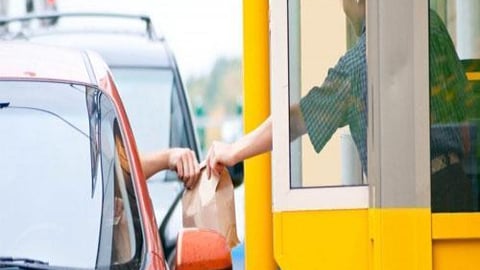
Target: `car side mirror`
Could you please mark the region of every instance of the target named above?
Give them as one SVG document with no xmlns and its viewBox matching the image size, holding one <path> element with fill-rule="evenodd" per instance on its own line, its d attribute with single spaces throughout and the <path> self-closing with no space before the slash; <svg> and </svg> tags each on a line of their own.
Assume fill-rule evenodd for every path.
<svg viewBox="0 0 480 270">
<path fill-rule="evenodd" d="M 220 234 L 212 230 L 193 228 L 185 228 L 180 231 L 177 241 L 177 247 L 175 267 L 176 270 L 212 269 L 232 269 L 232 260 L 230 250 L 225 238 Z"/>
<path fill-rule="evenodd" d="M 234 188 L 238 187 L 239 186 L 243 183 L 244 179 L 244 165 L 243 161 L 240 162 L 231 167 L 227 167 L 228 170 L 232 180 Z"/>
</svg>

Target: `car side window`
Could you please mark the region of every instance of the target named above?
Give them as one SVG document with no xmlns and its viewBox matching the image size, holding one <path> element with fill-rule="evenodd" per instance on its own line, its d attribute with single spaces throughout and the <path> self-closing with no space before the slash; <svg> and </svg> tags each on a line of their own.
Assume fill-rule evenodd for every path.
<svg viewBox="0 0 480 270">
<path fill-rule="evenodd" d="M 192 148 L 189 142 L 188 137 L 188 132 L 186 120 L 185 115 L 185 111 L 182 107 L 184 104 L 180 102 L 179 91 L 174 85 L 174 89 L 172 90 L 171 103 L 172 101 L 171 112 L 171 126 L 170 141 L 171 147 L 183 147 Z"/>
<path fill-rule="evenodd" d="M 189 132 L 191 132 L 188 128 L 188 118 L 185 114 L 189 111 L 185 107 L 186 102 L 181 102 L 179 92 L 180 90 L 174 85 L 172 91 L 171 100 L 171 104 L 170 121 L 171 125 L 170 134 L 170 147 L 190 148 L 195 151 L 195 144 L 193 143 L 193 139 L 190 139 Z M 166 171 L 166 179 L 170 180 L 178 178 L 175 172 L 171 171 Z"/>
<path fill-rule="evenodd" d="M 101 161 L 103 185 L 103 204 L 101 232 L 97 265 L 99 267 L 109 266 L 135 268 L 140 265 L 142 246 L 142 234 L 140 217 L 138 209 L 136 195 L 127 152 L 124 146 L 123 139 L 115 112 L 109 98 L 101 95 L 100 100 L 101 107 L 99 112 L 100 126 Z"/>
</svg>

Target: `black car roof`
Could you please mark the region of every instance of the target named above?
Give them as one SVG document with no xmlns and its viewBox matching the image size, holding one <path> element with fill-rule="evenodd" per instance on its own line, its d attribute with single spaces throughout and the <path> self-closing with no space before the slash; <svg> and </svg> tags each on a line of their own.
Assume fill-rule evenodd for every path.
<svg viewBox="0 0 480 270">
<path fill-rule="evenodd" d="M 169 51 L 164 41 L 160 39 L 153 40 L 142 34 L 129 33 L 109 32 L 102 31 L 96 32 L 91 31 L 85 32 L 55 32 L 51 31 L 40 35 L 31 35 L 27 38 L 33 42 L 51 44 L 55 44 L 63 46 L 92 50 L 99 53 L 110 67 L 136 67 L 159 68 L 172 68 L 173 63 L 169 55 Z"/>
<path fill-rule="evenodd" d="M 53 13 L 49 14 L 37 14 L 11 18 L 1 19 L 0 22 L 3 25 L 17 22 L 28 23 L 35 20 L 53 19 L 57 21 L 64 18 L 85 18 L 87 23 L 90 18 L 100 18 L 110 20 L 123 19 L 143 23 L 145 28 L 141 31 L 133 32 L 111 24 L 106 28 L 102 27 L 86 28 L 82 30 L 78 28 L 57 28 L 55 22 L 53 25 L 35 30 L 22 33 L 18 36 L 37 43 L 49 44 L 91 50 L 98 52 L 105 60 L 110 67 L 133 67 L 172 68 L 174 64 L 173 58 L 163 37 L 158 37 L 153 27 L 151 19 L 145 15 L 115 14 L 117 13 Z"/>
</svg>

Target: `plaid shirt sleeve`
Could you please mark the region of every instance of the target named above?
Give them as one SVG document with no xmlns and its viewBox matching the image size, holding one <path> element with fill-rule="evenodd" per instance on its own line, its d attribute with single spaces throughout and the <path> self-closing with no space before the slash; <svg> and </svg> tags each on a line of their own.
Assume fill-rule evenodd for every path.
<svg viewBox="0 0 480 270">
<path fill-rule="evenodd" d="M 310 140 L 316 152 L 320 152 L 338 128 L 349 125 L 354 140 L 361 158 L 363 168 L 366 172 L 367 155 L 366 150 L 367 104 L 367 77 L 366 54 L 366 40 L 365 30 L 356 43 L 338 62 L 335 67 L 330 69 L 324 82 L 321 86 L 312 88 L 307 95 L 300 100 L 300 107 L 302 114 Z"/>
<path fill-rule="evenodd" d="M 320 151 L 338 128 L 347 125 L 348 103 L 351 84 L 349 75 L 341 70 L 341 66 L 340 62 L 335 68 L 330 69 L 324 83 L 319 87 L 313 87 L 306 96 L 301 99 L 300 104 L 301 111 L 305 122 L 308 134 L 316 152 Z"/>
</svg>

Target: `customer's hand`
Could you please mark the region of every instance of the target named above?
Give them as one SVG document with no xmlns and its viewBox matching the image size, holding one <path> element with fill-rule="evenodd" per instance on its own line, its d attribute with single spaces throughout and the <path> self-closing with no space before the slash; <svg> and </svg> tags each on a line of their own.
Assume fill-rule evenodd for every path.
<svg viewBox="0 0 480 270">
<path fill-rule="evenodd" d="M 195 154 L 192 150 L 185 148 L 171 148 L 169 150 L 168 165 L 169 169 L 176 171 L 179 177 L 184 183 L 185 187 L 189 189 L 193 187 L 197 183 L 200 176 L 200 167 L 197 159 Z"/>
</svg>

